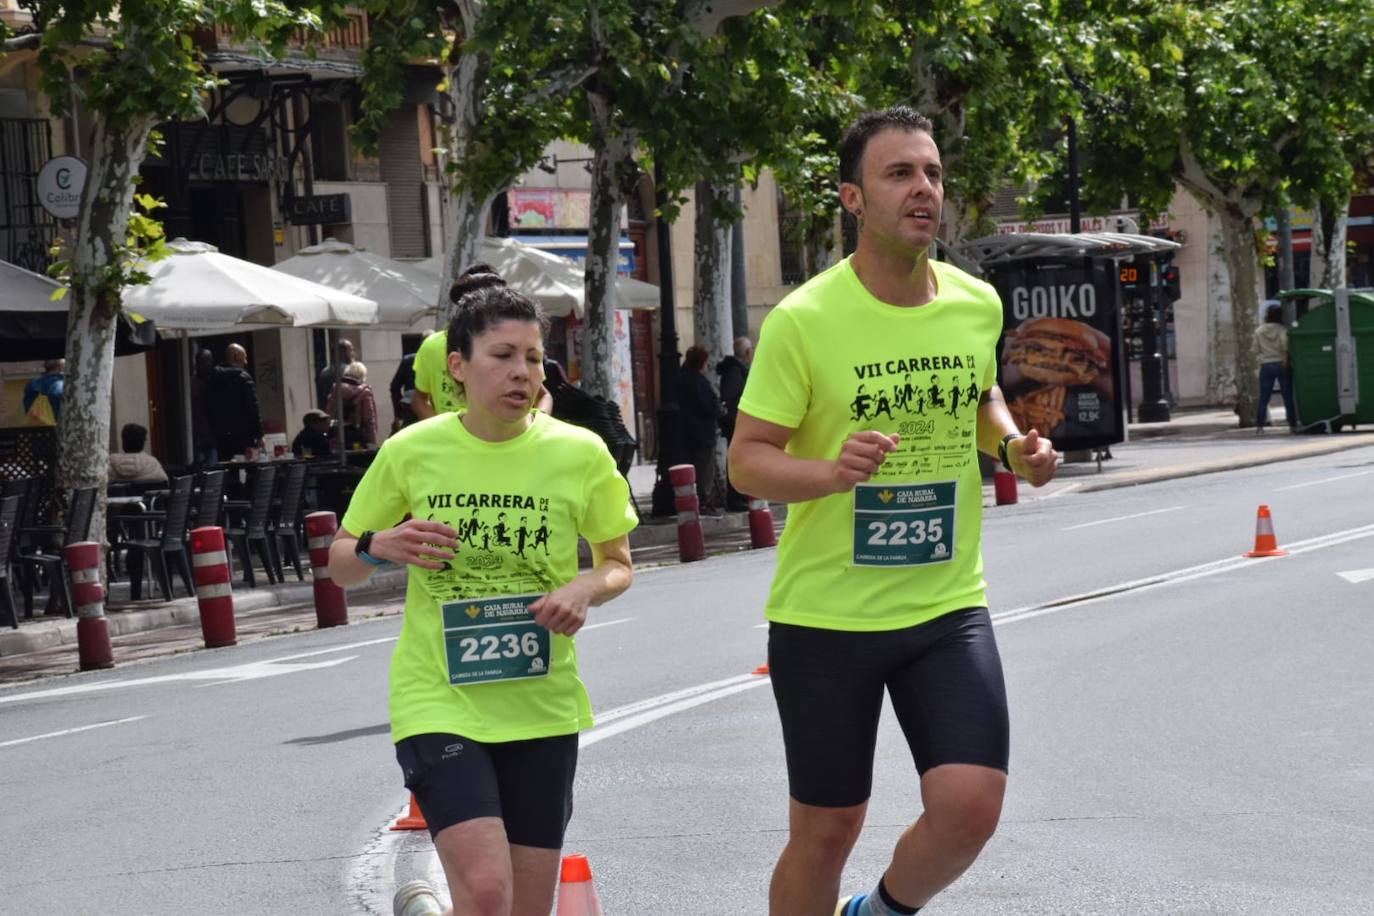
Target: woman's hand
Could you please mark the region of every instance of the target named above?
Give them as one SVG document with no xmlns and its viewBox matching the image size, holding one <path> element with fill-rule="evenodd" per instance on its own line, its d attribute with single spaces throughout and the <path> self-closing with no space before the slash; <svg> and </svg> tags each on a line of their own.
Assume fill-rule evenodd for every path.
<svg viewBox="0 0 1374 916">
<path fill-rule="evenodd" d="M 554 633 L 572 637 L 585 623 L 588 609 L 593 596 L 589 589 L 586 580 L 579 578 L 547 594 L 530 605 L 529 609 L 538 624 Z"/>
<path fill-rule="evenodd" d="M 413 565 L 424 569 L 439 570 L 444 568 L 447 561 L 451 560 L 459 548 L 455 530 L 442 523 L 411 518 L 392 528 L 374 532 L 368 554 L 376 558 L 401 565 Z"/>
</svg>

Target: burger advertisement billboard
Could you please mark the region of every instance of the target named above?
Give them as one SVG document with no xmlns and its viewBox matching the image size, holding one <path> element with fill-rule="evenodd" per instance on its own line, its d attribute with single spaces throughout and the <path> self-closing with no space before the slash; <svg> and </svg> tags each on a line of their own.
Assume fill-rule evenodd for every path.
<svg viewBox="0 0 1374 916">
<path fill-rule="evenodd" d="M 1004 332 L 999 347 L 999 385 L 1020 430 L 1034 429 L 1051 437 L 1059 450 L 1091 449 L 1124 441 L 1116 270 L 1111 260 L 1038 259 L 1016 262 L 989 270 L 989 278 L 1003 300 Z"/>
</svg>

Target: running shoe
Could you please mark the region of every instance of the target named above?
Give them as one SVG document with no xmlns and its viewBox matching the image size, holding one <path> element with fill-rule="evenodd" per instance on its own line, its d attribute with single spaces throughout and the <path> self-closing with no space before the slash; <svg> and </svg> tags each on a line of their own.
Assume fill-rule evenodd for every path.
<svg viewBox="0 0 1374 916">
<path fill-rule="evenodd" d="M 858 912 L 859 908 L 867 897 L 867 893 L 843 897 L 838 903 L 834 916 L 850 916 Z"/>
<path fill-rule="evenodd" d="M 443 912 L 443 908 L 434 889 L 428 882 L 421 880 L 414 880 L 399 886 L 393 898 L 393 916 L 437 916 Z"/>
</svg>

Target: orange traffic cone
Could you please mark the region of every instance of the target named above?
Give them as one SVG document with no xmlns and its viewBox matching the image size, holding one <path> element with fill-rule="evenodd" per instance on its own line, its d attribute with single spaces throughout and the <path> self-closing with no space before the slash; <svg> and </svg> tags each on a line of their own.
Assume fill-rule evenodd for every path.
<svg viewBox="0 0 1374 916">
<path fill-rule="evenodd" d="M 592 873 L 586 856 L 578 854 L 565 856 L 562 861 L 556 911 L 555 916 L 604 916 L 603 911 L 594 887 Z"/>
<path fill-rule="evenodd" d="M 769 664 L 766 662 L 759 666 L 751 672 L 754 675 L 769 675 L 770 671 Z"/>
<path fill-rule="evenodd" d="M 1271 557 L 1286 556 L 1288 552 L 1278 548 L 1269 507 L 1265 505 L 1259 505 L 1257 515 L 1255 540 L 1253 550 L 1242 555 L 1246 557 Z"/>
<path fill-rule="evenodd" d="M 414 793 L 411 793 L 408 813 L 397 820 L 390 830 L 395 831 L 420 830 L 428 830 L 427 824 Z"/>
</svg>

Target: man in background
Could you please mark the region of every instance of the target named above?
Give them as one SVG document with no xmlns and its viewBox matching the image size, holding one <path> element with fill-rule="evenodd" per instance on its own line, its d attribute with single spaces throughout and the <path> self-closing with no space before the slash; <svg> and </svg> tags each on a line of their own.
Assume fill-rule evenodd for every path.
<svg viewBox="0 0 1374 916">
<path fill-rule="evenodd" d="M 250 446 L 261 446 L 263 432 L 260 410 L 254 380 L 247 370 L 247 351 L 238 344 L 230 344 L 226 349 L 224 366 L 217 367 L 206 382 L 206 401 L 216 448 L 221 461 L 242 453 Z"/>
<path fill-rule="evenodd" d="M 319 407 L 323 408 L 335 385 L 341 377 L 343 370 L 354 360 L 354 347 L 351 341 L 346 339 L 340 339 L 336 344 L 335 352 L 336 356 L 334 363 L 328 365 L 319 372 L 317 379 L 317 402 Z"/>
<path fill-rule="evenodd" d="M 128 423 L 121 428 L 121 452 L 109 455 L 109 477 L 111 481 L 132 482 L 166 482 L 168 478 L 164 468 L 154 456 L 143 451 L 147 441 L 148 430 L 140 424 Z"/>
<path fill-rule="evenodd" d="M 27 425 L 35 426 L 44 425 L 55 425 L 60 417 L 61 402 L 65 383 L 65 359 L 53 359 L 44 362 L 44 374 L 31 380 L 25 387 L 22 398 L 22 403 Z"/>
</svg>

